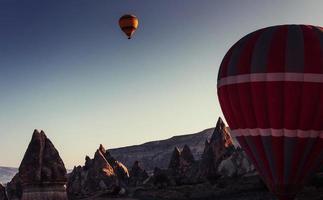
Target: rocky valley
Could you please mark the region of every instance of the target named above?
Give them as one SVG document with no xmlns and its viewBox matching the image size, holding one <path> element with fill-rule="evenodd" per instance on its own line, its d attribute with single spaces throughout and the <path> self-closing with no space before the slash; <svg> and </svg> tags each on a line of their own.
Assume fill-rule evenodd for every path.
<svg viewBox="0 0 323 200">
<path fill-rule="evenodd" d="M 40 199 L 53 200 L 76 200 L 80 199 L 95 200 L 111 199 L 130 200 L 138 199 L 147 200 L 184 200 L 188 199 L 201 200 L 215 199 L 220 200 L 275 200 L 276 198 L 271 194 L 253 166 L 246 156 L 244 151 L 236 144 L 224 122 L 219 118 L 215 128 L 205 130 L 196 134 L 176 136 L 166 140 L 150 142 L 140 145 L 115 149 L 106 149 L 100 144 L 92 156 L 85 156 L 84 165 L 80 166 L 75 166 L 71 173 L 67 174 L 63 161 L 60 157 L 58 151 L 47 137 L 43 131 L 35 130 L 27 150 L 18 170 L 13 168 L 2 168 L 5 179 L 1 181 L 5 184 L 0 186 L 0 200 L 36 200 Z M 323 200 L 323 174 L 318 172 L 298 196 L 298 200 Z M 6 185 L 4 180 L 8 180 L 15 173 L 14 177 Z"/>
</svg>

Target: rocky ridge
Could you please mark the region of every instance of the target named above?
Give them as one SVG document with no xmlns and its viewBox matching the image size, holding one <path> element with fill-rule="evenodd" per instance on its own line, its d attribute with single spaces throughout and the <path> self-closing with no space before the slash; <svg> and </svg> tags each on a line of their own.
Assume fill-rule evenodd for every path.
<svg viewBox="0 0 323 200">
<path fill-rule="evenodd" d="M 101 144 L 94 155 L 94 159 L 90 159 L 87 155 L 85 161 L 85 165 L 81 166 L 75 167 L 69 176 L 67 187 L 69 198 L 74 199 L 82 198 L 90 196 L 99 192 L 103 192 L 109 194 L 117 194 L 125 190 L 129 177 L 129 173 L 127 168 L 123 164 L 112 157 L 108 151 L 107 152 Z"/>
<path fill-rule="evenodd" d="M 168 166 L 170 157 L 171 157 L 174 148 L 177 147 L 181 149 L 186 145 L 188 145 L 195 159 L 200 159 L 204 149 L 205 141 L 209 139 L 213 132 L 214 128 L 210 128 L 197 133 L 185 135 L 177 136 L 164 140 L 148 142 L 141 145 L 137 145 L 119 148 L 113 149 L 108 149 L 112 156 L 127 166 L 132 166 L 135 161 L 140 161 L 141 165 L 147 172 L 151 173 L 157 165 L 159 168 L 166 169 Z"/>
<path fill-rule="evenodd" d="M 170 158 L 169 164 L 167 169 L 163 169 L 156 167 L 154 171 L 154 184 L 160 187 L 191 184 L 195 184 L 209 181 L 213 182 L 222 177 L 243 176 L 255 172 L 253 165 L 249 161 L 240 147 L 236 147 L 224 123 L 220 117 L 210 139 L 211 140 L 206 140 L 204 150 L 200 160 L 195 160 L 188 145 L 185 145 L 181 151 L 179 148 L 175 147 Z"/>
</svg>

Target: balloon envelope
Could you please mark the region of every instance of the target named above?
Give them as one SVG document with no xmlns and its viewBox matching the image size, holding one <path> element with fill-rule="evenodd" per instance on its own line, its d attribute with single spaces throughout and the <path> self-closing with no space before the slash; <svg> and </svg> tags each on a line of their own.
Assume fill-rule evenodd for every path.
<svg viewBox="0 0 323 200">
<path fill-rule="evenodd" d="M 138 23 L 138 18 L 136 16 L 127 14 L 128 15 L 123 15 L 119 20 L 119 25 L 122 30 L 128 37 L 128 39 L 131 39 L 132 36 L 138 27 L 139 21 Z"/>
<path fill-rule="evenodd" d="M 280 200 L 293 199 L 298 192 L 319 166 L 323 164 L 323 28 L 307 25 L 282 25 L 261 29 L 247 35 L 232 46 L 225 56 L 221 64 L 218 76 L 218 97 L 223 112 L 232 132 L 249 157 L 252 161 L 268 187 Z"/>
</svg>

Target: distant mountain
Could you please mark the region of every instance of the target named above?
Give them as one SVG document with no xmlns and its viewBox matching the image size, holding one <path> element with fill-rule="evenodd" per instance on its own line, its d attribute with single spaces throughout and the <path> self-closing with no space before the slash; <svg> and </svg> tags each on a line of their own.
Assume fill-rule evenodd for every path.
<svg viewBox="0 0 323 200">
<path fill-rule="evenodd" d="M 112 149 L 109 149 L 109 151 L 113 157 L 125 164 L 128 167 L 132 166 L 136 160 L 140 161 L 142 167 L 148 171 L 152 171 L 156 167 L 163 168 L 167 168 L 173 151 L 175 147 L 182 149 L 185 144 L 189 146 L 193 155 L 196 160 L 200 159 L 203 152 L 206 140 L 209 140 L 215 128 L 210 128 L 197 133 L 172 137 L 168 139 L 164 140 L 155 141 L 144 143 L 144 144 L 125 147 Z"/>
<path fill-rule="evenodd" d="M 0 183 L 3 183 L 4 184 L 10 181 L 11 181 L 11 180 L 13 177 L 18 171 L 18 169 L 17 168 L 5 167 L 0 167 Z"/>
</svg>

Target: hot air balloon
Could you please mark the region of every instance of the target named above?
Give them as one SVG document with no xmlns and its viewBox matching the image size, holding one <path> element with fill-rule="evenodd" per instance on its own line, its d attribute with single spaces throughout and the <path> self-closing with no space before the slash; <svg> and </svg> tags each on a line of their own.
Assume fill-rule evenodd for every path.
<svg viewBox="0 0 323 200">
<path fill-rule="evenodd" d="M 253 163 L 269 189 L 281 200 L 292 200 L 318 167 L 323 165 L 323 28 L 309 25 L 281 25 L 261 29 L 247 35 L 232 46 L 223 59 L 219 70 L 217 87 L 219 101 L 223 112 L 232 132 Z"/>
<path fill-rule="evenodd" d="M 127 14 L 125 15 L 123 15 L 119 20 L 119 25 L 122 30 L 128 37 L 128 39 L 131 39 L 132 36 L 136 30 L 138 26 L 138 18 L 136 16 Z"/>
</svg>

